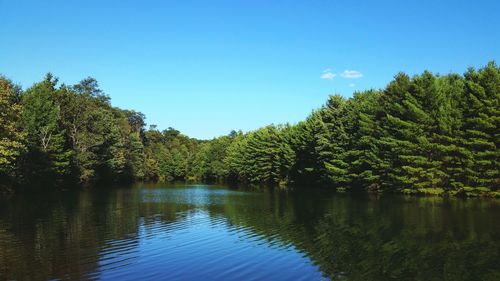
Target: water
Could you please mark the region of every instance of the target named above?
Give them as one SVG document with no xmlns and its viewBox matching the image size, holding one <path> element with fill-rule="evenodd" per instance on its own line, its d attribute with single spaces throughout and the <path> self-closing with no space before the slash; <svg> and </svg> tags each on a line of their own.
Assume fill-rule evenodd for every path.
<svg viewBox="0 0 500 281">
<path fill-rule="evenodd" d="M 130 187 L 72 191 L 33 196 L 24 195 L 0 200 L 0 279 L 39 280 L 54 279 L 153 280 L 446 280 L 500 280 L 500 203 L 494 200 L 423 198 L 396 196 L 347 195 L 318 190 L 300 191 L 232 189 L 220 186 L 194 185 L 142 185 Z"/>
</svg>

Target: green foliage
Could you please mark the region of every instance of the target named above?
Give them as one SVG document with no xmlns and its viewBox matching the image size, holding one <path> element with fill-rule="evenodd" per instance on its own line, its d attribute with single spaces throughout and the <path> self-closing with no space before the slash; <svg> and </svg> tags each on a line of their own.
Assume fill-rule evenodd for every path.
<svg viewBox="0 0 500 281">
<path fill-rule="evenodd" d="M 229 170 L 225 162 L 224 162 L 227 156 L 228 148 L 234 140 L 235 136 L 224 136 L 222 137 L 216 138 L 211 141 L 200 144 L 199 148 L 194 158 L 192 166 L 192 178 L 200 178 L 207 181 L 223 181 L 229 176 Z"/>
<path fill-rule="evenodd" d="M 155 181 L 184 180 L 191 176 L 190 172 L 192 169 L 196 152 L 198 149 L 198 141 L 184 135 L 171 127 L 161 132 L 156 129 L 156 126 L 152 126 L 149 130 L 145 132 L 145 156 L 146 162 L 145 175 L 145 179 Z"/>
<path fill-rule="evenodd" d="M 27 136 L 28 153 L 24 156 L 24 160 L 22 166 L 24 178 L 29 181 L 34 180 L 40 182 L 60 176 L 65 178 L 70 172 L 70 164 L 71 152 L 65 146 L 65 140 L 64 129 L 60 126 L 61 120 L 60 109 L 56 102 L 57 89 L 55 87 L 58 79 L 54 79 L 51 74 L 47 74 L 46 78 L 41 82 L 34 85 L 23 93 L 21 97 L 22 111 L 21 117 L 22 121 L 22 126 Z"/>
<path fill-rule="evenodd" d="M 290 145 L 295 154 L 295 160 L 291 168 L 290 176 L 294 183 L 299 185 L 314 184 L 320 184 L 324 179 L 324 175 L 326 175 L 325 167 L 321 161 L 319 148 L 320 148 L 319 140 L 318 136 L 322 134 L 325 128 L 321 119 L 320 111 L 315 111 L 304 121 L 290 128 Z"/>
<path fill-rule="evenodd" d="M 491 62 L 484 68 L 477 71 L 473 69 L 469 69 L 465 76 L 466 82 L 464 104 L 464 144 L 469 156 L 466 172 L 466 185 L 471 187 L 482 188 L 490 188 L 493 190 L 498 190 L 500 186 L 500 157 L 498 149 L 500 139 L 499 135 L 500 113 L 500 69 L 495 63 Z"/>
<path fill-rule="evenodd" d="M 20 118 L 21 106 L 19 102 L 19 95 L 20 89 L 14 85 L 11 81 L 0 75 L 0 184 L 12 177 L 17 168 L 16 164 L 18 159 L 25 149 L 25 142 L 24 144 L 25 135 L 22 130 L 20 124 Z"/>
<path fill-rule="evenodd" d="M 229 167 L 231 176 L 241 181 L 257 184 L 283 185 L 290 181 L 289 176 L 291 168 L 295 160 L 295 154 L 290 145 L 290 138 L 291 126 L 277 126 L 271 125 L 241 136 L 235 139 L 229 148 L 228 157 L 226 162 Z"/>
<path fill-rule="evenodd" d="M 327 179 L 327 181 L 332 183 L 338 188 L 344 188 L 350 182 L 349 173 L 349 165 L 346 160 L 349 139 L 348 130 L 348 114 L 347 101 L 342 97 L 337 95 L 330 97 L 325 107 L 320 112 L 320 117 L 319 121 L 321 129 L 316 136 L 318 145 L 316 149 L 319 153 L 319 158 L 324 168 L 324 175 Z"/>
<path fill-rule="evenodd" d="M 398 73 L 385 89 L 357 92 L 350 98 L 331 96 L 323 107 L 312 112 L 306 120 L 293 125 L 271 125 L 246 133 L 233 131 L 228 135 L 205 141 L 190 138 L 171 128 L 160 131 L 153 125 L 145 131 L 145 117 L 142 113 L 112 107 L 109 99 L 99 88 L 96 79 L 88 78 L 73 86 L 61 85 L 50 74 L 41 82 L 34 85 L 23 93 L 7 79 L 0 77 L 0 174 L 3 180 L 16 177 L 22 181 L 41 177 L 61 181 L 71 178 L 79 182 L 135 180 L 157 181 L 176 180 L 232 181 L 264 185 L 324 185 L 341 191 L 354 190 L 366 190 L 372 192 L 393 192 L 477 196 L 482 195 L 495 196 L 499 193 L 500 177 L 499 128 L 500 118 L 500 68 L 492 62 L 480 70 L 470 69 L 463 75 L 452 74 L 441 76 L 427 72 L 411 77 L 403 73 Z"/>
</svg>

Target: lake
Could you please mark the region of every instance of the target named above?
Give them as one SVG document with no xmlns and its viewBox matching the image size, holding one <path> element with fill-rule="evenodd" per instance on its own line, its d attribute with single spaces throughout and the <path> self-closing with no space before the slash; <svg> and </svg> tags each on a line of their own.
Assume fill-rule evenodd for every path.
<svg viewBox="0 0 500 281">
<path fill-rule="evenodd" d="M 215 185 L 155 184 L 137 184 L 133 186 L 118 188 L 99 188 L 51 193 L 40 195 L 20 195 L 0 200 L 0 279 L 37 280 L 54 279 L 151 280 L 452 280 L 500 280 L 500 204 L 498 200 L 474 199 L 450 199 L 435 197 L 408 197 L 396 195 L 341 194 L 319 189 L 295 190 L 232 188 Z"/>
</svg>

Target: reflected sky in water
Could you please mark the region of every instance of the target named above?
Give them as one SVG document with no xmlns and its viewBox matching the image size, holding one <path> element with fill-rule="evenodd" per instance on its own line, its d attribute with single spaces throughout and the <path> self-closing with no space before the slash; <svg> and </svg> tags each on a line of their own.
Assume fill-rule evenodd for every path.
<svg viewBox="0 0 500 281">
<path fill-rule="evenodd" d="M 92 189 L 33 196 L 22 195 L 0 200 L 0 279 L 39 280 L 43 279 L 164 280 L 429 280 L 500 280 L 500 239 L 499 202 L 492 200 L 465 200 L 430 197 L 376 196 L 336 194 L 326 190 L 290 191 L 267 189 L 237 189 L 220 186 L 196 185 L 152 185 L 140 184 L 132 187 Z"/>
</svg>

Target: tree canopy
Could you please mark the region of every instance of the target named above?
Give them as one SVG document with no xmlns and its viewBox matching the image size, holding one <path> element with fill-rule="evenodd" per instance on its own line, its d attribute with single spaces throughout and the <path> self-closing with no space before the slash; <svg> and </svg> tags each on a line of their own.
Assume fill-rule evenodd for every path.
<svg viewBox="0 0 500 281">
<path fill-rule="evenodd" d="M 481 195 L 499 196 L 500 176 L 499 130 L 500 116 L 500 69 L 494 61 L 479 69 L 470 68 L 463 74 L 437 75 L 427 71 L 413 77 L 401 72 L 383 89 L 357 92 L 348 98 L 338 95 L 330 96 L 325 105 L 314 111 L 303 121 L 296 124 L 271 125 L 249 132 L 233 131 L 228 135 L 208 140 L 193 139 L 170 127 L 162 131 L 152 124 L 147 130 L 143 113 L 113 107 L 95 79 L 87 78 L 75 85 L 58 85 L 58 80 L 48 73 L 44 79 L 24 91 L 5 77 L 0 76 L 0 181 L 3 186 L 41 186 L 46 183 L 83 183 L 131 181 L 137 180 L 154 181 L 186 180 L 225 181 L 264 185 L 297 186 L 321 185 L 341 190 L 364 190 L 374 192 L 430 193 L 474 196 Z"/>
</svg>

